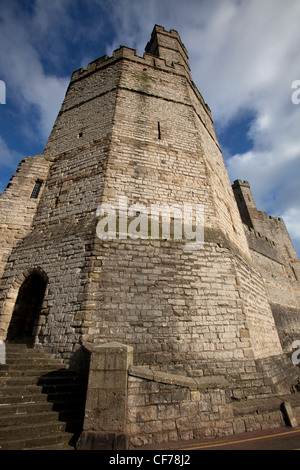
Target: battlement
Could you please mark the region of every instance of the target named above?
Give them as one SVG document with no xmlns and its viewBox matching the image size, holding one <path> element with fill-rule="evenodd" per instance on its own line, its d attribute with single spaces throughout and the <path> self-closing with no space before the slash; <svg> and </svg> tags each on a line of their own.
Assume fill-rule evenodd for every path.
<svg viewBox="0 0 300 470">
<path fill-rule="evenodd" d="M 233 188 L 240 186 L 241 186 L 245 187 L 250 188 L 250 185 L 248 181 L 244 180 L 237 179 L 239 180 L 235 180 L 232 186 L 233 186 Z"/>
<path fill-rule="evenodd" d="M 177 62 L 182 63 L 187 69 L 190 73 L 189 59 L 187 51 L 177 31 L 175 30 L 166 31 L 162 26 L 156 25 L 153 30 L 150 41 L 147 44 L 145 50 L 147 52 L 158 57 L 164 58 L 168 61 Z"/>
<path fill-rule="evenodd" d="M 243 220 L 249 227 L 254 228 L 256 219 L 264 220 L 270 223 L 275 222 L 285 225 L 282 218 L 269 215 L 266 211 L 261 211 L 257 210 L 255 202 L 251 191 L 249 182 L 245 180 L 235 180 L 232 186 L 241 214 Z M 247 217 L 252 219 L 247 220 Z"/>
<path fill-rule="evenodd" d="M 71 79 L 71 83 L 79 79 L 85 78 L 89 74 L 97 71 L 102 68 L 108 67 L 115 62 L 122 59 L 127 59 L 133 61 L 139 62 L 145 66 L 150 66 L 159 68 L 171 72 L 184 75 L 187 75 L 185 69 L 184 65 L 177 63 L 168 63 L 166 59 L 154 56 L 153 54 L 145 52 L 143 57 L 137 55 L 136 49 L 129 48 L 125 46 L 122 46 L 114 51 L 112 56 L 105 55 L 88 64 L 87 70 L 83 67 L 73 72 Z"/>
<path fill-rule="evenodd" d="M 272 240 L 267 237 L 256 230 L 250 227 L 243 223 L 245 231 L 254 235 L 255 237 L 260 239 L 272 246 L 276 246 L 276 243 Z"/>
<path fill-rule="evenodd" d="M 260 221 L 261 220 L 271 223 L 277 223 L 282 225 L 285 226 L 284 220 L 280 217 L 269 215 L 269 213 L 265 211 L 261 211 L 257 210 L 257 217 Z"/>
<path fill-rule="evenodd" d="M 138 55 L 136 49 L 123 46 L 113 51 L 113 56 L 105 55 L 89 63 L 87 68 L 81 68 L 73 72 L 69 87 L 76 82 L 84 79 L 93 74 L 105 69 L 122 60 L 134 62 L 144 68 L 152 68 L 156 70 L 182 76 L 187 80 L 194 94 L 193 103 L 200 102 L 205 113 L 204 123 L 209 122 L 208 127 L 211 129 L 213 122 L 211 111 L 192 79 L 188 62 L 188 56 L 185 47 L 181 41 L 178 33 L 174 30 L 166 31 L 161 26 L 155 26 L 152 34 L 152 38 L 148 43 L 142 57 Z M 158 50 L 153 44 L 156 39 L 160 45 Z M 159 39 L 158 35 L 165 36 Z M 198 115 L 200 111 L 196 111 Z"/>
<path fill-rule="evenodd" d="M 88 64 L 87 69 L 81 68 L 75 71 L 72 76 L 71 81 L 81 78 L 86 75 L 108 65 L 117 60 L 124 59 L 136 60 L 143 63 L 144 65 L 153 66 L 168 70 L 172 70 L 177 73 L 186 74 L 190 77 L 190 70 L 188 54 L 186 49 L 180 38 L 178 32 L 174 30 L 167 31 L 161 26 L 155 25 L 149 42 L 147 43 L 143 57 L 137 55 L 136 49 L 122 46 L 114 51 L 112 56 L 105 55 Z"/>
<path fill-rule="evenodd" d="M 266 213 L 269 219 L 272 221 L 278 222 L 284 225 L 285 225 L 284 220 L 280 217 L 273 216 L 269 215 Z"/>
<path fill-rule="evenodd" d="M 278 263 L 283 264 L 282 258 L 281 258 L 280 254 L 277 249 L 276 244 L 274 241 L 262 234 L 256 230 L 244 224 L 244 227 L 249 247 L 252 250 L 263 255 L 268 258 Z"/>
</svg>

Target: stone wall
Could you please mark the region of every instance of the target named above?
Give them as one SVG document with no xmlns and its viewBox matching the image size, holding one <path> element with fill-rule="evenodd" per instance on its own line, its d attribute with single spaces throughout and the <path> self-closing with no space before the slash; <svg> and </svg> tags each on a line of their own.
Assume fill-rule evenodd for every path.
<svg viewBox="0 0 300 470">
<path fill-rule="evenodd" d="M 80 347 L 82 313 L 84 309 L 85 289 L 92 269 L 89 260 L 95 227 L 95 211 L 101 196 L 107 148 L 107 141 L 103 139 L 87 149 L 82 147 L 74 152 L 67 152 L 52 164 L 33 220 L 30 232 L 21 239 L 10 255 L 2 278 L 1 303 L 1 326 L 4 339 L 9 324 L 19 289 L 27 273 L 38 269 L 44 272 L 48 280 L 48 286 L 36 332 L 38 342 L 42 345 L 51 347 L 52 351 L 61 355 L 69 361 Z"/>
<path fill-rule="evenodd" d="M 146 55 L 140 59 L 130 50 L 123 48 L 114 55 L 115 60 L 122 53 L 122 61 L 109 157 L 106 172 L 103 200 L 117 207 L 119 196 L 127 196 L 128 205 L 138 202 L 149 208 L 150 204 L 203 204 L 205 211 L 205 244 L 202 250 L 187 252 L 185 243 L 172 240 L 94 240 L 92 259 L 100 264 L 96 277 L 90 282 L 87 293 L 94 305 L 85 316 L 83 328 L 85 344 L 103 342 L 108 338 L 134 345 L 136 363 L 156 363 L 163 367 L 181 368 L 188 374 L 200 362 L 240 359 L 281 353 L 280 344 L 259 272 L 253 267 L 247 242 L 221 152 L 215 137 L 209 112 L 197 92 L 184 65 L 176 64 Z M 265 330 L 265 339 L 261 335 L 261 321 Z M 95 66 L 99 69 L 105 65 L 103 61 Z M 242 281 L 238 280 L 240 268 Z"/>
<path fill-rule="evenodd" d="M 257 210 L 255 202 L 248 181 L 236 180 L 233 185 L 233 189 L 244 226 L 248 243 L 252 257 L 264 279 L 269 299 L 271 303 L 286 305 L 288 307 L 298 308 L 300 295 L 300 262 L 297 254 L 285 225 L 284 221 L 280 218 L 270 216 L 265 212 Z"/>
<path fill-rule="evenodd" d="M 145 444 L 189 439 L 199 437 L 216 436 L 229 434 L 233 433 L 232 422 L 233 415 L 230 400 L 230 394 L 226 392 L 228 385 L 224 377 L 207 377 L 200 379 L 193 379 L 152 370 L 147 367 L 139 367 L 133 366 L 133 348 L 116 342 L 111 342 L 93 348 L 91 352 L 91 358 L 83 432 L 78 444 L 78 449 L 124 448 L 140 446 Z"/>
<path fill-rule="evenodd" d="M 33 157 L 28 157 L 21 162 L 17 170 L 11 179 L 3 194 L 0 195 L 0 209 L 1 217 L 0 240 L 0 276 L 2 276 L 8 257 L 14 246 L 18 244 L 25 235 L 29 233 L 45 183 L 49 169 L 49 164 L 42 155 Z M 37 180 L 43 181 L 38 198 L 30 198 Z"/>
<path fill-rule="evenodd" d="M 120 240 L 105 242 L 98 241 L 94 246 L 94 256 L 100 264 L 97 273 L 89 285 L 89 295 L 95 304 L 86 315 L 83 326 L 85 344 L 98 344 L 110 338 L 134 346 L 136 364 L 155 364 L 159 367 L 171 370 L 179 370 L 188 375 L 198 373 L 203 364 L 211 363 L 211 369 L 215 372 L 216 364 L 223 361 L 223 369 L 229 361 L 251 359 L 280 353 L 282 349 L 278 345 L 278 337 L 269 305 L 264 297 L 264 285 L 256 271 L 252 269 L 241 259 L 237 263 L 229 249 L 207 242 L 202 250 L 194 252 L 184 251 L 184 242 L 152 240 Z M 265 330 L 265 336 L 260 335 L 262 325 Z"/>
<path fill-rule="evenodd" d="M 233 189 L 243 222 L 246 235 L 252 258 L 263 278 L 279 336 L 284 352 L 291 353 L 293 341 L 298 340 L 300 336 L 300 326 L 299 319 L 300 305 L 299 301 L 300 297 L 300 262 L 283 220 L 280 218 L 269 216 L 266 212 L 258 211 L 248 181 L 236 180 L 233 185 Z"/>
<path fill-rule="evenodd" d="M 232 420 L 233 416 L 229 394 L 227 392 L 227 384 L 223 377 L 206 377 L 202 379 L 193 379 L 160 372 L 156 372 L 144 367 L 133 367 L 129 368 L 128 391 L 128 416 L 127 433 L 129 438 L 130 446 L 137 447 L 148 444 L 219 436 L 232 434 Z"/>
<path fill-rule="evenodd" d="M 291 353 L 293 349 L 292 345 L 294 341 L 299 341 L 300 335 L 300 309 L 291 307 L 283 306 L 278 303 L 273 303 L 271 305 L 276 325 L 279 335 L 283 349 L 287 353 Z"/>
<path fill-rule="evenodd" d="M 222 376 L 209 376 L 193 378 L 162 372 L 146 366 L 133 366 L 133 347 L 115 342 L 95 346 L 91 351 L 91 361 L 83 431 L 77 445 L 78 450 L 123 449 L 131 449 L 149 445 L 174 442 L 184 440 L 223 436 L 258 429 L 275 428 L 286 424 L 282 410 L 282 402 L 288 403 L 291 415 L 293 415 L 292 406 L 296 410 L 300 403 L 296 395 L 243 401 L 232 399 L 231 383 Z"/>
<path fill-rule="evenodd" d="M 251 259 L 249 248 L 222 155 L 214 131 L 210 112 L 193 83 L 185 60 L 175 63 L 171 50 L 176 43 L 181 57 L 183 49 L 177 33 L 155 28 L 158 42 L 163 41 L 163 55 L 138 57 L 134 50 L 122 47 L 109 58 L 105 56 L 73 74 L 65 99 L 44 151 L 44 156 L 51 168 L 34 217 L 31 231 L 11 253 L 4 274 L 1 297 L 3 335 L 7 328 L 23 275 L 38 267 L 47 275 L 48 287 L 36 339 L 69 360 L 81 345 L 100 344 L 108 340 L 116 340 L 134 346 L 136 364 L 156 364 L 160 367 L 183 370 L 186 375 L 201 374 L 199 364 L 207 364 L 215 372 L 214 364 L 223 362 L 230 367 L 230 361 L 252 360 L 282 353 L 270 307 L 260 273 Z M 103 201 L 117 206 L 120 195 L 128 198 L 128 205 L 138 202 L 145 205 L 165 203 L 169 205 L 200 204 L 204 205 L 204 247 L 194 251 L 186 250 L 186 240 L 153 239 L 99 240 L 96 233 L 96 209 Z"/>
<path fill-rule="evenodd" d="M 285 374 L 286 364 L 269 301 L 275 285 L 267 282 L 265 257 L 274 266 L 284 266 L 293 291 L 298 285 L 299 266 L 290 249 L 283 255 L 284 242 L 280 242 L 279 255 L 252 239 L 250 248 L 213 127 L 210 111 L 191 78 L 186 52 L 177 33 L 155 26 L 152 40 L 157 43 L 151 54 L 138 57 L 133 49 L 122 47 L 110 57 L 105 56 L 74 72 L 62 106 L 42 156 L 26 159 L 0 199 L 0 207 L 5 221 L 0 252 L 3 272 L 0 286 L 1 338 L 5 339 L 20 287 L 32 273 L 40 274 L 47 284 L 43 305 L 33 331 L 36 346 L 47 347 L 72 365 L 79 366 L 85 348 L 99 355 L 91 363 L 84 435 L 81 442 L 90 445 L 99 438 L 92 433 L 94 428 L 107 437 L 111 445 L 138 445 L 145 442 L 233 433 L 232 416 L 226 386 L 220 386 L 218 376 L 230 378 L 232 397 L 245 398 L 281 393 L 294 383 L 293 374 Z M 180 206 L 201 204 L 204 208 L 204 239 L 198 250 L 187 250 L 188 237 L 120 237 L 117 230 L 114 238 L 100 239 L 96 231 L 100 219 L 97 209 L 103 202 L 118 206 L 120 196 L 126 197 L 128 206 L 132 204 Z M 38 200 L 31 200 L 30 193 L 37 177 L 45 182 Z M 127 355 L 126 361 L 113 360 L 113 348 L 105 346 L 108 341 L 123 343 L 114 345 L 115 351 Z M 282 234 L 281 241 L 287 239 L 279 221 L 272 223 L 272 233 Z M 276 274 L 284 291 L 283 280 L 284 271 Z M 271 376 L 276 364 L 276 388 Z M 194 218 L 188 228 L 196 227 Z M 152 366 L 141 369 L 130 367 L 135 366 Z"/>
</svg>

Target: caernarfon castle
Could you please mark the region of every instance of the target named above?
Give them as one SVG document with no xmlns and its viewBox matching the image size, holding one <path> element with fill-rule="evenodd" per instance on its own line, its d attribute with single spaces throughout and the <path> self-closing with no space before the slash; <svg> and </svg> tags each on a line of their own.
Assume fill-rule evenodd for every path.
<svg viewBox="0 0 300 470">
<path fill-rule="evenodd" d="M 83 428 L 77 448 L 101 448 L 104 442 L 112 448 L 126 448 L 167 441 L 228 434 L 264 427 L 280 426 L 285 421 L 280 403 L 289 401 L 295 420 L 300 409 L 298 404 L 299 368 L 292 360 L 293 342 L 300 339 L 300 262 L 283 221 L 257 209 L 248 182 L 239 180 L 231 184 L 215 132 L 211 112 L 192 79 L 187 52 L 177 32 L 156 25 L 142 58 L 132 48 L 120 47 L 111 57 L 105 56 L 74 72 L 52 131 L 42 155 L 24 158 L 0 199 L 1 228 L 0 237 L 0 339 L 7 343 L 24 343 L 60 359 L 72 369 L 86 372 L 88 379 Z M 120 225 L 116 219 L 116 237 L 97 236 L 100 204 L 118 207 L 120 198 L 125 198 L 129 205 L 183 207 L 188 204 L 203 206 L 203 243 L 199 249 L 186 250 L 186 240 L 170 236 L 142 237 L 118 236 Z M 251 403 L 269 403 L 251 414 Z"/>
</svg>

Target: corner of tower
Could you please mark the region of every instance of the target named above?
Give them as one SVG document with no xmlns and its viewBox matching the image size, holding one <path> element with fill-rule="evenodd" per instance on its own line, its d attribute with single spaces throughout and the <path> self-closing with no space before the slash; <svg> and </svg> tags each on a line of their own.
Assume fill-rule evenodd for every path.
<svg viewBox="0 0 300 470">
<path fill-rule="evenodd" d="M 182 65 L 190 72 L 189 59 L 187 51 L 177 31 L 172 29 L 169 31 L 165 30 L 165 28 L 161 26 L 156 24 L 153 29 L 150 40 L 147 44 L 145 48 L 145 52 L 147 53 L 166 60 L 166 63 L 172 64 L 173 63 L 179 63 Z"/>
</svg>

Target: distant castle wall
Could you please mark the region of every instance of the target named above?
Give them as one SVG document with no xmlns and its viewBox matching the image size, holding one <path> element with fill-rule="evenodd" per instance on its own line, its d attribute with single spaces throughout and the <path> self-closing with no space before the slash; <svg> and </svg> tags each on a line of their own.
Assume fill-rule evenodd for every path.
<svg viewBox="0 0 300 470">
<path fill-rule="evenodd" d="M 269 216 L 266 212 L 258 211 L 248 181 L 236 180 L 233 185 L 233 189 L 240 212 L 251 254 L 263 277 L 278 331 L 285 350 L 290 350 L 293 339 L 298 339 L 300 335 L 300 263 L 297 254 L 283 220 L 280 218 Z"/>
</svg>

